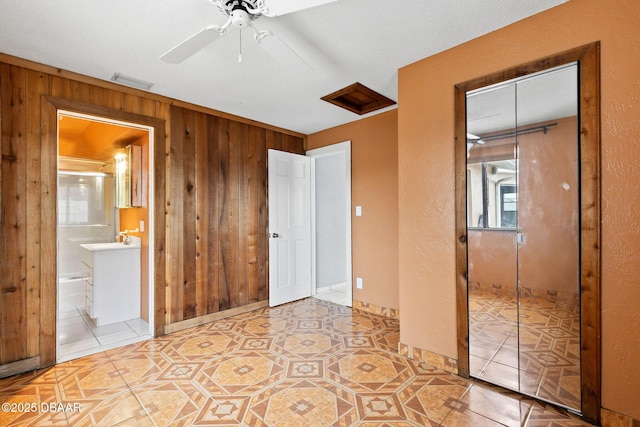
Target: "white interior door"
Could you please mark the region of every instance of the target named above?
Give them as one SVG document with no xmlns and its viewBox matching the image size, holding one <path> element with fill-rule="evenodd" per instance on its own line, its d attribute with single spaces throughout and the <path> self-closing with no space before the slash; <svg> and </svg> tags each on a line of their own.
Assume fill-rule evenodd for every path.
<svg viewBox="0 0 640 427">
<path fill-rule="evenodd" d="M 269 214 L 269 305 L 274 306 L 311 296 L 312 287 L 311 276 L 311 198 L 310 157 L 274 150 L 268 150 L 268 192 Z"/>
</svg>

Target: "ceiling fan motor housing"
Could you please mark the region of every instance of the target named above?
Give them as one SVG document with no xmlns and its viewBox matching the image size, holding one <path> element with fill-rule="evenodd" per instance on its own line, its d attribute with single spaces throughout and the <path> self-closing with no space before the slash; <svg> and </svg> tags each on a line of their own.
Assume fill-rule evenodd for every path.
<svg viewBox="0 0 640 427">
<path fill-rule="evenodd" d="M 246 13 L 250 19 L 255 19 L 260 15 L 259 11 L 261 8 L 259 4 L 259 0 L 223 0 L 221 5 L 221 9 L 227 14 L 233 17 L 235 12 L 241 11 Z"/>
<path fill-rule="evenodd" d="M 240 9 L 234 9 L 231 13 L 231 20 L 232 24 L 241 29 L 248 27 L 251 20 L 251 15 L 247 11 Z"/>
</svg>

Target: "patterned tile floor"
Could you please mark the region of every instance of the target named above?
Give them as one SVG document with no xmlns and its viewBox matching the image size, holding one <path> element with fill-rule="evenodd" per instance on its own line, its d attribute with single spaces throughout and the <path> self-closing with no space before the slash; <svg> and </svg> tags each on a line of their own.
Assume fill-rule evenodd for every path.
<svg viewBox="0 0 640 427">
<path fill-rule="evenodd" d="M 519 307 L 514 293 L 508 294 L 478 289 L 469 292 L 470 334 L 470 368 L 472 376 L 515 390 L 561 404 L 576 409 L 580 408 L 580 367 L 579 306 L 577 297 L 563 297 L 556 295 L 532 296 L 521 296 Z"/>
<path fill-rule="evenodd" d="M 482 382 L 469 381 L 400 356 L 396 352 L 399 335 L 398 322 L 314 298 L 310 298 L 275 308 L 259 310 L 156 338 L 62 363 L 50 368 L 0 380 L 0 402 L 6 404 L 0 414 L 0 425 L 77 426 L 181 426 L 196 425 L 219 426 L 518 426 L 575 426 L 588 425 L 556 408 Z"/>
</svg>

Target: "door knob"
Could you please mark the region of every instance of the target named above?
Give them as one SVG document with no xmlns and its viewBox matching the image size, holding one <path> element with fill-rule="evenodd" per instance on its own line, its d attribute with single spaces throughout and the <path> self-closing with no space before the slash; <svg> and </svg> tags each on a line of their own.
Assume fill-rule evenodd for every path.
<svg viewBox="0 0 640 427">
<path fill-rule="evenodd" d="M 278 238 L 279 236 L 279 234 L 277 233 L 269 233 L 269 237 Z"/>
</svg>

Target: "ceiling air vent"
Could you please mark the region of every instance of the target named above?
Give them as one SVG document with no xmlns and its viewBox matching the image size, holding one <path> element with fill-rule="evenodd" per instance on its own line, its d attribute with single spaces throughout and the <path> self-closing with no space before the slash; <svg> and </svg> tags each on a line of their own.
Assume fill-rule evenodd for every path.
<svg viewBox="0 0 640 427">
<path fill-rule="evenodd" d="M 321 98 L 323 100 L 338 106 L 355 113 L 361 115 L 396 104 L 396 102 L 366 87 L 360 83 L 356 83 Z"/>
</svg>

